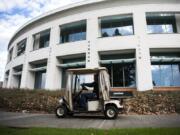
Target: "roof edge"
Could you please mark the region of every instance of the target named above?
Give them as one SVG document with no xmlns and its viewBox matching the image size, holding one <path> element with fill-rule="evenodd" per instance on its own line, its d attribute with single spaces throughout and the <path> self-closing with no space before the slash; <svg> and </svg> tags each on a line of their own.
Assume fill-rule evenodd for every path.
<svg viewBox="0 0 180 135">
<path fill-rule="evenodd" d="M 10 39 L 8 45 L 8 50 L 10 46 L 10 45 L 12 42 L 14 37 L 23 29 L 27 27 L 33 23 L 39 20 L 54 14 L 56 13 L 65 11 L 71 9 L 82 6 L 83 6 L 91 4 L 98 3 L 105 1 L 109 1 L 107 0 L 90 0 L 86 1 L 88 0 L 82 0 L 84 1 L 74 3 L 64 6 L 48 11 L 28 21 L 19 28 L 18 28 Z"/>
</svg>

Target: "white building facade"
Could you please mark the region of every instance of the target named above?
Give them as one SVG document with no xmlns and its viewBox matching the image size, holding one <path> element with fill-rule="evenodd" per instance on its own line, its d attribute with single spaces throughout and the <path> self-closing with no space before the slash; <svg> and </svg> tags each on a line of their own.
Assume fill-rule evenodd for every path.
<svg viewBox="0 0 180 135">
<path fill-rule="evenodd" d="M 32 20 L 20 28 L 11 39 L 8 46 L 8 61 L 6 67 L 3 87 L 10 88 L 46 89 L 51 90 L 61 89 L 65 87 L 65 73 L 68 68 L 93 68 L 102 66 L 107 68 L 109 72 L 111 80 L 111 86 L 114 88 L 133 88 L 142 91 L 150 90 L 157 87 L 180 87 L 180 0 L 153 0 L 149 1 L 145 0 L 90 0 L 78 3 L 54 10 L 44 14 Z"/>
</svg>

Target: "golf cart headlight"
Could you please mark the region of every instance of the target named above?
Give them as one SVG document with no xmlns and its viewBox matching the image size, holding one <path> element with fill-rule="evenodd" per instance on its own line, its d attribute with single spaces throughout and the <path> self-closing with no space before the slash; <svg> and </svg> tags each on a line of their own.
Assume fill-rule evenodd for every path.
<svg viewBox="0 0 180 135">
<path fill-rule="evenodd" d="M 63 99 L 62 98 L 60 99 L 59 100 L 60 105 L 62 102 L 63 104 Z"/>
</svg>

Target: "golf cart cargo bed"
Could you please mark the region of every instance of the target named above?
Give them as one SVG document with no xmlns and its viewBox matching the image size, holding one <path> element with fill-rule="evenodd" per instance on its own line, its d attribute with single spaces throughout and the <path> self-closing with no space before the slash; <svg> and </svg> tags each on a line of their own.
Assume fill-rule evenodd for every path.
<svg viewBox="0 0 180 135">
<path fill-rule="evenodd" d="M 129 98 L 133 97 L 133 91 L 137 90 L 134 88 L 111 88 L 110 94 L 110 98 L 112 99 L 125 98 Z"/>
</svg>

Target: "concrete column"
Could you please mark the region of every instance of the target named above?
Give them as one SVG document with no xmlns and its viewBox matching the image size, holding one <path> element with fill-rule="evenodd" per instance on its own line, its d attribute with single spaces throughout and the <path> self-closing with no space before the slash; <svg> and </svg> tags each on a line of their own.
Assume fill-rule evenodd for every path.
<svg viewBox="0 0 180 135">
<path fill-rule="evenodd" d="M 146 23 L 146 19 L 145 12 L 144 12 L 140 10 L 136 10 L 136 12 L 134 12 L 134 23 L 135 35 L 136 35 L 138 39 L 138 43 L 136 49 L 136 80 L 137 90 L 140 91 L 144 91 L 149 90 L 153 88 L 152 81 L 151 67 L 150 54 L 148 46 L 148 43 L 146 43 L 147 27 Z"/>
<path fill-rule="evenodd" d="M 29 86 L 29 81 L 28 83 L 29 78 L 28 80 L 29 70 L 28 72 L 29 68 L 28 62 L 25 62 L 23 65 L 22 75 L 20 88 L 33 88 Z"/>
<path fill-rule="evenodd" d="M 7 86 L 7 82 L 8 84 L 6 77 L 7 77 L 5 72 L 4 75 L 3 86 L 1 87 L 6 88 Z"/>
<path fill-rule="evenodd" d="M 11 85 L 12 87 L 11 83 L 12 85 L 13 78 L 12 80 L 13 76 L 13 69 L 10 69 L 9 72 L 8 80 L 7 84 L 7 88 L 12 88 Z"/>
<path fill-rule="evenodd" d="M 180 33 L 180 14 L 178 13 L 174 16 L 176 17 L 176 21 L 177 33 Z"/>
<path fill-rule="evenodd" d="M 98 18 L 94 17 L 96 18 L 91 18 L 87 19 L 87 39 L 88 43 L 86 55 L 86 67 L 88 68 L 92 68 L 99 67 L 99 58 L 97 50 L 97 44 L 96 44 L 98 36 L 99 36 L 99 27 Z"/>
<path fill-rule="evenodd" d="M 50 43 L 49 58 L 48 58 L 46 74 L 46 83 L 45 88 L 51 90 L 56 90 L 61 88 L 61 83 L 62 73 L 61 69 L 57 67 L 58 60 L 57 59 L 55 55 L 55 51 L 56 47 L 59 42 L 59 26 L 55 26 L 51 28 Z"/>
<path fill-rule="evenodd" d="M 22 75 L 20 88 L 27 88 L 31 89 L 35 86 L 32 86 L 32 83 L 29 82 L 33 81 L 31 79 L 33 78 L 30 78 L 29 67 L 28 59 L 28 55 L 30 52 L 32 48 L 33 44 L 33 38 L 34 37 L 30 36 L 28 37 L 27 38 L 26 45 L 24 61 L 22 72 Z"/>
</svg>

